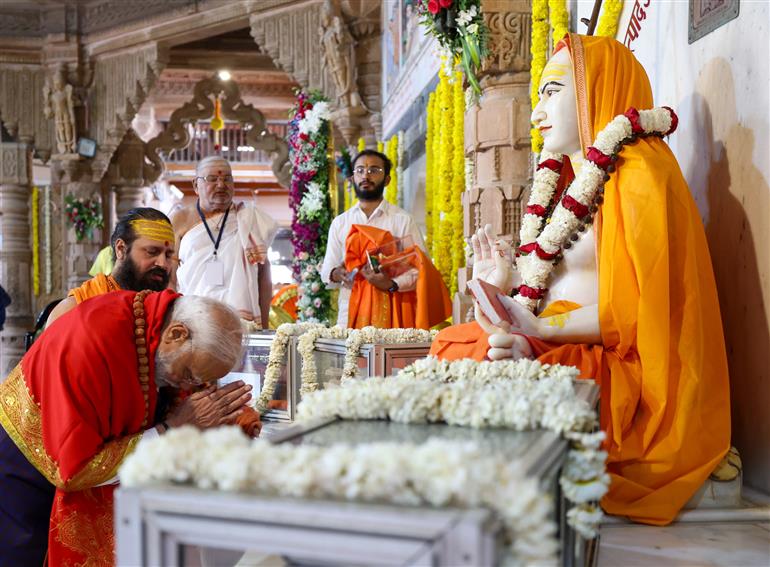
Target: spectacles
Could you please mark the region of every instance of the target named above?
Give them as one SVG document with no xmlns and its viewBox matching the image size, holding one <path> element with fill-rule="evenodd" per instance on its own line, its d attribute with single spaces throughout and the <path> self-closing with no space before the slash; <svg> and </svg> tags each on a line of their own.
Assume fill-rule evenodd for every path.
<svg viewBox="0 0 770 567">
<path fill-rule="evenodd" d="M 203 179 L 206 183 L 211 184 L 215 184 L 220 180 L 226 184 L 233 183 L 234 180 L 232 175 L 218 176 L 213 175 L 209 175 L 204 177 L 196 177 L 199 179 Z"/>
<path fill-rule="evenodd" d="M 384 168 L 377 166 L 369 166 L 371 167 L 358 166 L 353 169 L 354 174 L 361 176 L 366 174 L 371 175 L 378 175 L 384 173 Z"/>
</svg>

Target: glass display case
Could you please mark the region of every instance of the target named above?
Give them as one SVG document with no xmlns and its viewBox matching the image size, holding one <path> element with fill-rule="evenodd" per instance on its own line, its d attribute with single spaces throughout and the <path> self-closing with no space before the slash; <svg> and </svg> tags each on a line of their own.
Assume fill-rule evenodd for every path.
<svg viewBox="0 0 770 567">
<path fill-rule="evenodd" d="M 375 376 L 391 376 L 418 359 L 426 357 L 430 350 L 431 343 L 376 344 L 362 344 L 357 360 L 357 377 L 364 378 Z M 321 338 L 316 341 L 314 352 L 319 388 L 339 386 L 345 362 L 346 351 L 345 339 L 331 339 Z M 292 399 L 294 404 L 290 411 L 292 418 L 300 399 L 300 390 L 302 382 L 302 358 L 295 345 L 291 350 L 291 359 L 292 381 L 294 388 Z"/>
<path fill-rule="evenodd" d="M 483 508 L 463 509 L 279 497 L 196 489 L 190 486 L 160 486 L 120 488 L 116 494 L 117 565 L 272 565 L 397 565 L 492 566 L 500 563 L 503 546 L 501 525 L 492 512 Z M 564 520 L 567 509 L 559 491 L 558 476 L 567 452 L 567 442 L 554 432 L 544 430 L 521 432 L 499 429 L 471 429 L 438 424 L 405 425 L 386 421 L 347 422 L 327 420 L 315 423 L 290 425 L 271 440 L 275 443 L 328 446 L 342 442 L 354 445 L 379 441 L 423 443 L 432 438 L 473 442 L 483 451 L 519 461 L 529 476 L 539 478 L 543 490 L 552 495 L 552 517 L 557 521 L 563 546 L 561 564 L 567 566 L 581 562 L 579 541 Z"/>
<path fill-rule="evenodd" d="M 244 349 L 242 362 L 227 375 L 218 381 L 220 386 L 237 380 L 241 380 L 252 385 L 254 400 L 258 397 L 263 385 L 269 358 L 271 346 L 275 336 L 275 330 L 265 330 L 250 333 L 244 336 Z M 291 385 L 291 379 L 294 374 L 291 369 L 292 357 L 288 354 L 294 350 L 292 338 L 284 361 L 284 365 L 272 399 L 278 407 L 269 410 L 263 417 L 263 421 L 277 421 L 287 422 L 294 418 L 290 408 L 297 405 L 294 399 L 295 388 Z"/>
</svg>

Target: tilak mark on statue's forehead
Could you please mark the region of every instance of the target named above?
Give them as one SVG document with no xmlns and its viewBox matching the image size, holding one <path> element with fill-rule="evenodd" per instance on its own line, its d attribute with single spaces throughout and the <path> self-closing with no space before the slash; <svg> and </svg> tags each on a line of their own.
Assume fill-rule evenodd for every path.
<svg viewBox="0 0 770 567">
<path fill-rule="evenodd" d="M 563 79 L 567 73 L 570 67 L 568 64 L 560 64 L 549 61 L 545 68 L 541 77 L 541 82 L 559 79 Z"/>
<path fill-rule="evenodd" d="M 147 238 L 152 240 L 161 241 L 167 246 L 175 242 L 175 238 L 173 230 L 171 226 L 167 221 L 161 220 L 138 219 L 130 222 L 130 224 L 137 236 Z"/>
</svg>

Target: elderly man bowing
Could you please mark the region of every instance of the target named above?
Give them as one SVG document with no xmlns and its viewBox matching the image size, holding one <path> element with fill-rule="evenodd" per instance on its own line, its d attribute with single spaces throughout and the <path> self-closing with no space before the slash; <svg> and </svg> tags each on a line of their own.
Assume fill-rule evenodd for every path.
<svg viewBox="0 0 770 567">
<path fill-rule="evenodd" d="M 274 221 L 255 207 L 233 202 L 235 184 L 229 162 L 220 156 L 211 156 L 199 161 L 193 185 L 198 198 L 195 204 L 180 210 L 171 218 L 179 248 L 180 265 L 176 274 L 179 292 L 206 296 L 225 302 L 235 309 L 242 318 L 251 321 L 264 328 L 268 325 L 270 302 L 272 296 L 270 270 L 267 252 L 278 228 Z"/>
<path fill-rule="evenodd" d="M 237 382 L 215 392 L 213 387 L 202 389 L 169 409 L 176 389 L 187 389 L 211 383 L 224 375 L 240 360 L 242 333 L 239 318 L 223 303 L 196 296 L 182 297 L 170 291 L 116 291 L 87 300 L 62 316 L 44 332 L 0 387 L 0 565 L 42 565 L 45 559 L 50 565 L 111 564 L 113 560 L 112 496 L 117 468 L 139 440 L 187 423 L 204 428 L 232 423 L 250 398 L 249 387 Z"/>
</svg>

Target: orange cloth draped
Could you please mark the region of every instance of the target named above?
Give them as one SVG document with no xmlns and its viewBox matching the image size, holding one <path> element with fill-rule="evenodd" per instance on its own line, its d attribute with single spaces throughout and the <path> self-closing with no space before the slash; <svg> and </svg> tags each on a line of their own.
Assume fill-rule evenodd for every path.
<svg viewBox="0 0 770 567">
<path fill-rule="evenodd" d="M 145 412 L 144 393 L 139 382 L 138 357 L 135 343 L 133 301 L 136 292 L 118 291 L 94 298 L 62 316 L 41 336 L 3 384 L 0 394 L 0 422 L 28 460 L 56 489 L 50 520 L 48 559 L 49 565 L 111 565 L 114 561 L 114 545 L 112 496 L 115 485 L 97 486 L 115 476 L 119 466 L 141 437 Z M 178 294 L 165 291 L 148 295 L 145 301 L 145 334 L 149 359 L 154 360 L 165 313 Z M 157 396 L 154 384 L 154 365 L 150 363 L 148 423 L 153 424 Z"/>
<path fill-rule="evenodd" d="M 452 308 L 448 290 L 440 274 L 430 260 L 417 245 L 404 250 L 404 255 L 414 251 L 418 253 L 412 257 L 411 264 L 419 271 L 415 290 L 402 292 L 390 293 L 378 289 L 366 281 L 361 275 L 357 275 L 351 292 L 348 322 L 349 328 L 362 328 L 369 325 L 381 328 L 418 328 L 427 329 L 447 319 L 451 314 Z M 366 225 L 353 224 L 346 240 L 345 255 L 345 268 L 349 271 L 363 267 L 367 262 L 366 252 L 393 241 L 393 235 L 388 231 Z"/>
<path fill-rule="evenodd" d="M 107 276 L 102 273 L 100 273 L 88 280 L 79 287 L 71 289 L 68 293 L 68 297 L 74 297 L 77 303 L 81 303 L 87 299 L 113 291 L 120 290 L 120 287 L 112 276 Z"/>
<path fill-rule="evenodd" d="M 297 284 L 290 284 L 280 288 L 276 293 L 271 300 L 271 306 L 282 308 L 292 319 L 297 320 L 297 314 L 298 288 Z"/>
<path fill-rule="evenodd" d="M 595 220 L 599 284 L 599 311 L 602 345 L 557 344 L 530 340 L 543 362 L 577 365 L 583 376 L 591 376 L 601 386 L 601 427 L 607 432 L 608 470 L 613 481 L 601 504 L 607 512 L 650 524 L 663 525 L 671 522 L 729 449 L 730 429 L 728 373 L 716 286 L 701 219 L 675 158 L 663 139 L 648 137 L 625 146 L 605 188 L 604 201 Z M 578 115 L 583 151 L 612 118 L 632 106 L 642 110 L 654 106 L 649 82 L 642 67 L 625 47 L 610 38 L 569 35 L 569 46 L 577 87 Z M 435 351 L 444 358 L 455 358 L 447 335 L 437 337 Z M 458 352 L 471 351 L 468 335 Z"/>
</svg>

